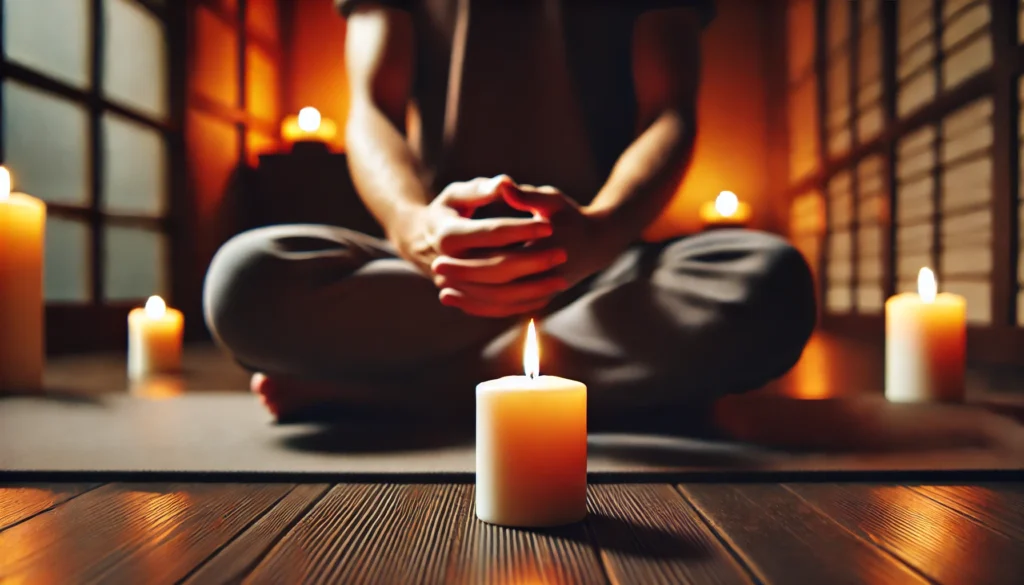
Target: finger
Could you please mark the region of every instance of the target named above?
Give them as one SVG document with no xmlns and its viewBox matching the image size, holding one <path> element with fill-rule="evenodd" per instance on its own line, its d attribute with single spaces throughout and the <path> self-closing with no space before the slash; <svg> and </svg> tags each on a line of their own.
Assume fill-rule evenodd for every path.
<svg viewBox="0 0 1024 585">
<path fill-rule="evenodd" d="M 439 294 L 440 302 L 447 306 L 458 308 L 471 315 L 483 317 L 498 318 L 515 316 L 540 310 L 548 304 L 549 300 L 545 299 L 522 303 L 503 304 L 489 302 L 474 298 L 453 289 L 444 289 Z"/>
<path fill-rule="evenodd" d="M 499 284 L 511 282 L 518 279 L 546 272 L 566 262 L 567 256 L 564 250 L 556 248 L 544 250 L 527 250 L 502 252 L 483 258 L 455 258 L 443 255 L 436 258 L 431 267 L 434 274 L 456 281 L 483 284 Z"/>
<path fill-rule="evenodd" d="M 501 248 L 509 245 L 529 242 L 549 237 L 553 232 L 549 222 L 542 218 L 513 218 L 473 219 L 458 218 L 446 223 L 436 235 L 435 249 L 440 253 L 446 255 L 458 255 L 467 250 L 482 248 Z"/>
<path fill-rule="evenodd" d="M 439 289 L 452 289 L 465 295 L 479 300 L 503 304 L 514 304 L 530 302 L 550 298 L 564 291 L 569 287 L 565 279 L 559 276 L 549 276 L 533 280 L 519 281 L 498 285 L 481 284 L 457 281 L 441 276 L 436 276 L 435 283 Z"/>
<path fill-rule="evenodd" d="M 504 192 L 510 185 L 514 185 L 514 181 L 507 175 L 499 175 L 492 178 L 481 177 L 465 182 L 454 183 L 448 186 L 439 196 L 444 204 L 454 209 L 464 216 L 470 216 L 475 209 L 496 201 L 502 198 Z"/>
<path fill-rule="evenodd" d="M 528 185 L 518 186 L 512 185 L 503 185 L 502 192 L 504 199 L 509 205 L 517 210 L 538 213 L 544 216 L 549 216 L 562 209 L 568 205 L 568 199 L 562 192 L 551 186 L 532 187 Z"/>
</svg>

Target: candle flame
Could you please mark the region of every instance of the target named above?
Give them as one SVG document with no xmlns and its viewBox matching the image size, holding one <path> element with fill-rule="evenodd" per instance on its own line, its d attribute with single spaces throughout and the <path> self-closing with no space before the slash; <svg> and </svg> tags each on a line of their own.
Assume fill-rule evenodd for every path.
<svg viewBox="0 0 1024 585">
<path fill-rule="evenodd" d="M 527 336 L 524 349 L 524 357 L 523 362 L 525 374 L 530 378 L 536 378 L 539 374 L 539 347 L 535 325 L 533 319 L 531 319 L 528 327 Z"/>
<path fill-rule="evenodd" d="M 929 303 L 934 302 L 937 292 L 937 282 L 933 271 L 927 267 L 923 267 L 919 272 L 918 281 L 918 293 L 924 302 Z"/>
<path fill-rule="evenodd" d="M 722 217 L 731 217 L 737 212 L 739 205 L 738 197 L 732 191 L 722 191 L 717 197 L 715 201 L 715 208 Z"/>
<path fill-rule="evenodd" d="M 9 172 L 4 166 L 0 166 L 0 201 L 7 200 L 9 197 L 11 190 L 11 177 Z"/>
<path fill-rule="evenodd" d="M 314 132 L 318 130 L 321 124 L 321 114 L 315 107 L 305 107 L 299 110 L 297 122 L 300 129 L 306 132 Z"/>
<path fill-rule="evenodd" d="M 166 313 L 166 304 L 162 298 L 158 296 L 151 296 L 147 301 L 145 307 L 145 312 L 148 317 L 152 319 L 161 319 Z"/>
</svg>

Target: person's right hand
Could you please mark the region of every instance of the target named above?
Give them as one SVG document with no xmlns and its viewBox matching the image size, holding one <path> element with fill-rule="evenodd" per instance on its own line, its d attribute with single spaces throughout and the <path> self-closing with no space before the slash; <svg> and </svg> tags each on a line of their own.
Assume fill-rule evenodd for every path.
<svg viewBox="0 0 1024 585">
<path fill-rule="evenodd" d="M 505 189 L 514 184 L 509 177 L 501 175 L 490 179 L 482 178 L 450 184 L 428 205 L 407 219 L 393 239 L 401 255 L 430 277 L 440 290 L 439 298 L 442 303 L 457 307 L 469 314 L 487 317 L 503 317 L 517 315 L 540 309 L 556 294 L 566 288 L 562 278 L 542 275 L 565 261 L 565 252 L 557 249 L 530 249 L 529 244 L 550 236 L 552 231 L 549 221 L 543 217 L 474 219 L 472 215 L 479 208 L 502 199 Z M 487 264 L 487 270 L 478 271 L 474 281 L 455 280 L 437 274 L 435 267 L 448 264 L 455 258 L 476 258 Z"/>
</svg>

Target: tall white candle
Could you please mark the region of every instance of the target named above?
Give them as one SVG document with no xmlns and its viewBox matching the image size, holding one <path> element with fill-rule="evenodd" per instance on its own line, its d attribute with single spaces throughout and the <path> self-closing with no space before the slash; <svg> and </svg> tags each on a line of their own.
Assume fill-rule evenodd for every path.
<svg viewBox="0 0 1024 585">
<path fill-rule="evenodd" d="M 163 300 L 158 296 L 152 296 L 147 302 L 144 308 L 133 309 L 128 315 L 129 342 L 128 353 L 128 370 L 129 378 L 135 380 L 156 374 L 165 374 L 179 372 L 181 364 L 184 319 L 180 311 L 168 308 Z"/>
<path fill-rule="evenodd" d="M 43 368 L 45 359 L 43 278 L 45 225 L 47 209 L 43 201 L 22 193 L 11 193 L 11 177 L 6 168 L 0 166 L 0 390 L 38 390 L 42 388 Z"/>
<path fill-rule="evenodd" d="M 525 376 L 509 376 L 479 384 L 476 391 L 477 410 L 476 431 L 476 515 L 483 522 L 508 526 L 529 527 L 557 526 L 579 521 L 586 517 L 587 471 L 587 388 L 583 383 L 559 377 L 539 375 L 539 350 L 534 323 L 530 321 L 524 353 Z"/>
<path fill-rule="evenodd" d="M 929 401 L 952 402 L 964 400 L 965 385 L 966 321 L 966 300 L 961 296 L 949 293 L 937 294 L 937 284 L 933 271 L 922 267 L 918 279 L 918 293 L 903 293 L 890 298 L 885 305 L 886 329 L 885 396 L 892 402 L 916 402 Z"/>
</svg>

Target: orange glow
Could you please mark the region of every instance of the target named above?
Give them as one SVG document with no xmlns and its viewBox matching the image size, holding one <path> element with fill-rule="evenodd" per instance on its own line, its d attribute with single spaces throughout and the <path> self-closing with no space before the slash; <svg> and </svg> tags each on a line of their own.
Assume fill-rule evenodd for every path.
<svg viewBox="0 0 1024 585">
<path fill-rule="evenodd" d="M 178 397 L 184 394 L 185 390 L 185 383 L 181 378 L 173 376 L 153 376 L 132 382 L 130 386 L 130 392 L 133 396 L 147 400 L 157 401 L 166 400 Z"/>
<path fill-rule="evenodd" d="M 835 365 L 831 363 L 829 349 L 823 338 L 818 335 L 813 335 L 805 347 L 799 360 L 789 374 L 789 378 L 785 394 L 794 398 L 815 400 L 830 398 L 835 396 L 830 375 Z"/>
<path fill-rule="evenodd" d="M 268 54 L 255 45 L 250 45 L 246 51 L 246 108 L 256 118 L 269 124 L 276 124 L 281 115 L 281 106 L 279 96 L 280 83 L 277 68 L 274 62 Z"/>
<path fill-rule="evenodd" d="M 743 226 L 750 222 L 751 210 L 748 204 L 739 200 L 737 196 L 731 191 L 721 191 L 714 201 L 707 202 L 700 208 L 700 216 L 702 223 L 705 227 L 712 226 Z"/>
<path fill-rule="evenodd" d="M 259 155 L 266 154 L 277 152 L 280 142 L 277 138 L 269 136 L 253 131 L 248 131 L 246 137 L 247 163 L 254 168 L 259 165 Z"/>
<path fill-rule="evenodd" d="M 334 121 L 323 117 L 317 109 L 308 106 L 301 109 L 298 115 L 289 116 L 282 122 L 281 133 L 283 140 L 291 144 L 301 141 L 314 142 L 320 142 L 330 145 L 336 139 L 337 127 Z"/>
</svg>

